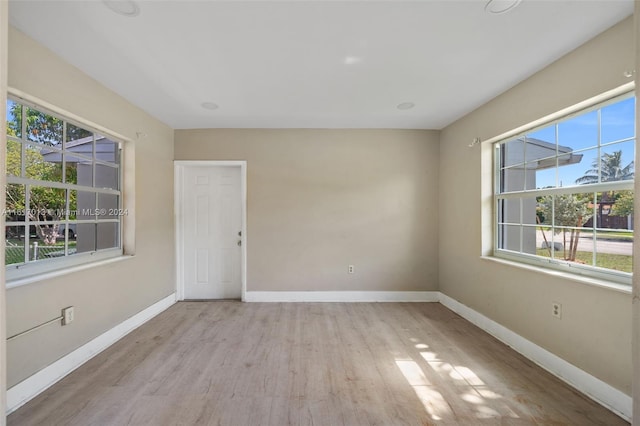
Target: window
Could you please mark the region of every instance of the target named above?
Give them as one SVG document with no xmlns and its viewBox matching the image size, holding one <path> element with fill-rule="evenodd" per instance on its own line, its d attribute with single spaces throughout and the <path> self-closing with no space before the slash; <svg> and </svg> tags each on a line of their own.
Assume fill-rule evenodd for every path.
<svg viewBox="0 0 640 426">
<path fill-rule="evenodd" d="M 120 142 L 85 126 L 20 100 L 9 98 L 7 102 L 6 200 L 5 211 L 5 263 L 7 267 L 7 278 L 10 280 L 122 254 L 121 237 L 121 217 L 128 212 L 121 207 L 121 191 Z"/>
<path fill-rule="evenodd" d="M 625 95 L 495 144 L 495 160 L 495 255 L 502 257 L 630 284 L 632 269 L 634 173 L 635 143 L 635 97 Z"/>
</svg>

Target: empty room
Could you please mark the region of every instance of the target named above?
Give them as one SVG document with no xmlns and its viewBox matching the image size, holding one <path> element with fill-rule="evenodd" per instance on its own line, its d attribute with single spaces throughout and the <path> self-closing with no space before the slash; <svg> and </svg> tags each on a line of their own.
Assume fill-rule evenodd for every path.
<svg viewBox="0 0 640 426">
<path fill-rule="evenodd" d="M 0 133 L 5 235 L 0 297 L 0 403 L 6 407 L 0 425 L 608 425 L 640 424 L 640 302 L 640 281 L 635 276 L 635 166 L 638 119 L 636 78 L 640 69 L 640 3 L 632 0 L 465 0 L 371 1 L 12 0 L 0 2 L 0 89 L 4 119 Z"/>
</svg>

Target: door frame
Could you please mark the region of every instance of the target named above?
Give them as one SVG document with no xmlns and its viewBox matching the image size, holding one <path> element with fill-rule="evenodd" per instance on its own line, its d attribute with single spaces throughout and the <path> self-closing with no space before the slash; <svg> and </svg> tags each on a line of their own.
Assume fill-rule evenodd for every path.
<svg viewBox="0 0 640 426">
<path fill-rule="evenodd" d="M 184 181 L 184 169 L 191 167 L 240 167 L 241 193 L 241 229 L 242 235 L 241 258 L 241 301 L 246 301 L 247 252 L 247 161 L 242 160 L 238 161 L 198 160 L 174 160 L 174 201 L 175 239 L 174 243 L 175 247 L 176 279 L 176 296 L 177 300 L 184 300 L 184 249 L 183 242 L 184 228 L 183 193 L 182 189 Z"/>
</svg>

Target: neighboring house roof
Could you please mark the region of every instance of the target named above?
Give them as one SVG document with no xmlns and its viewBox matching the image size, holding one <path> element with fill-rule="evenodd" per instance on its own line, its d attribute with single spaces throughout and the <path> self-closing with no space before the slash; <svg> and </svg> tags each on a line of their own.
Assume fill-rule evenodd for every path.
<svg viewBox="0 0 640 426">
<path fill-rule="evenodd" d="M 526 164 L 522 164 L 519 168 L 524 168 L 532 170 L 539 170 L 556 167 L 556 147 L 558 155 L 558 166 L 580 163 L 584 154 L 573 154 L 573 148 L 556 144 L 533 138 L 522 137 L 509 142 L 512 147 L 509 150 L 512 156 L 522 157 L 526 150 Z M 510 158 L 510 164 L 515 164 L 522 163 L 524 159 L 520 158 Z M 512 145 L 517 143 L 526 144 L 526 149 L 517 149 Z"/>
<path fill-rule="evenodd" d="M 93 147 L 93 136 L 87 137 L 67 142 L 65 145 L 67 150 L 80 155 L 77 157 L 67 154 L 66 163 L 78 163 L 82 164 L 91 162 Z M 118 158 L 116 153 L 119 148 L 118 143 L 103 136 L 96 135 L 96 159 L 114 163 Z M 59 163 L 62 162 L 62 155 L 60 151 L 46 149 L 42 149 L 41 154 L 47 162 Z M 89 158 L 79 157 L 85 156 Z"/>
</svg>

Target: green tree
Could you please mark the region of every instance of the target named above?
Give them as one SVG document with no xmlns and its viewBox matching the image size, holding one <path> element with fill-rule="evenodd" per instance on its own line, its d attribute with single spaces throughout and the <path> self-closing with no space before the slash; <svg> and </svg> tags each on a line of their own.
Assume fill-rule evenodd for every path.
<svg viewBox="0 0 640 426">
<path fill-rule="evenodd" d="M 554 230 L 556 234 L 563 233 L 564 259 L 570 261 L 576 261 L 577 249 L 581 227 L 592 217 L 592 209 L 588 206 L 592 203 L 590 197 L 579 194 L 563 194 L 561 195 L 539 197 L 538 205 L 539 217 L 545 218 L 550 221 L 553 216 L 554 224 Z M 568 246 L 567 250 L 567 237 L 569 237 Z"/>
<path fill-rule="evenodd" d="M 634 161 L 632 161 L 623 167 L 622 156 L 622 150 L 619 150 L 612 153 L 603 153 L 599 162 L 597 157 L 592 163 L 591 169 L 587 170 L 584 175 L 576 180 L 576 184 L 585 184 L 598 183 L 598 177 L 600 173 L 601 182 L 606 182 L 633 179 L 634 177 Z"/>
<path fill-rule="evenodd" d="M 24 106 L 14 101 L 9 108 L 11 119 L 7 121 L 7 129 L 15 136 L 22 136 L 23 107 L 25 112 L 26 122 L 26 132 L 28 140 L 42 144 L 52 146 L 62 144 L 64 121 L 43 112 Z M 67 123 L 67 127 L 66 132 L 68 141 L 78 140 L 92 135 L 92 133 L 79 127 Z"/>
<path fill-rule="evenodd" d="M 634 161 L 629 162 L 626 166 L 623 167 L 622 150 L 619 150 L 612 153 L 603 153 L 599 162 L 597 158 L 593 160 L 591 169 L 587 170 L 584 175 L 576 180 L 576 184 L 587 184 L 598 183 L 598 176 L 600 176 L 600 182 L 608 182 L 633 179 L 635 172 L 635 166 Z M 614 191 L 600 193 L 597 200 L 598 210 L 598 223 L 602 223 L 602 205 L 613 202 L 617 203 L 619 195 Z M 622 204 L 617 210 L 614 203 L 612 210 L 612 215 L 621 216 L 624 210 Z M 626 195 L 622 201 L 623 204 L 628 201 L 629 195 Z M 631 192 L 631 207 L 633 203 L 633 195 Z"/>
<path fill-rule="evenodd" d="M 39 147 L 27 145 L 24 150 L 24 159 L 22 155 L 22 143 L 9 139 L 7 143 L 6 162 L 7 174 L 11 176 L 21 176 L 43 182 L 41 186 L 31 184 L 29 194 L 29 206 L 26 205 L 26 190 L 25 185 L 15 184 L 7 184 L 6 189 L 6 210 L 25 211 L 30 221 L 57 221 L 65 219 L 66 203 L 66 190 L 47 186 L 45 182 L 62 182 L 63 178 L 62 163 L 53 161 L 46 161 Z M 41 144 L 50 146 L 59 145 L 62 140 L 62 129 L 65 123 L 59 119 L 32 109 L 27 108 L 26 112 L 28 139 Z M 22 106 L 14 102 L 10 107 L 10 118 L 7 122 L 7 136 L 20 136 L 22 129 Z M 46 244 L 55 244 L 60 235 L 59 230 L 59 225 L 55 224 L 35 225 L 37 236 Z M 68 124 L 67 129 L 68 140 L 90 136 L 90 132 Z M 66 170 L 66 182 L 75 182 L 76 168 L 70 163 Z M 69 194 L 70 202 L 69 209 L 74 210 L 76 205 L 76 194 L 74 190 Z M 22 172 L 22 164 L 24 160 L 24 176 Z"/>
<path fill-rule="evenodd" d="M 618 191 L 615 201 L 612 208 L 611 215 L 616 216 L 623 216 L 621 217 L 632 215 L 634 210 L 633 206 L 634 202 L 634 195 L 633 191 L 628 190 Z"/>
</svg>

